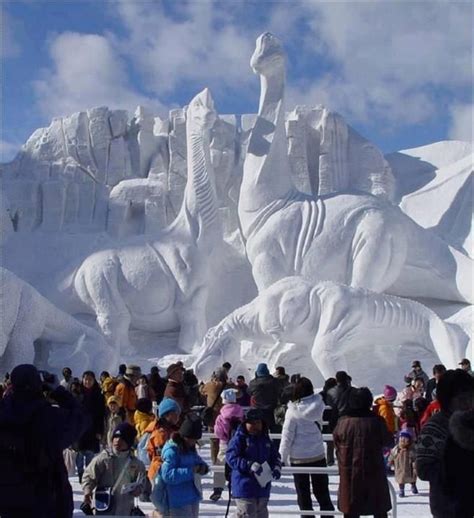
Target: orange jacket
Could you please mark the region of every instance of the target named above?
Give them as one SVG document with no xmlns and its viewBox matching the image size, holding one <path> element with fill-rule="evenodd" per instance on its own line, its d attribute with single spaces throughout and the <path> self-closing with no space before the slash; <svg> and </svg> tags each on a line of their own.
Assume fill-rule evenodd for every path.
<svg viewBox="0 0 474 518">
<path fill-rule="evenodd" d="M 117 385 L 115 390 L 115 394 L 119 399 L 121 403 L 120 405 L 126 410 L 127 420 L 130 424 L 134 425 L 134 415 L 136 407 L 137 398 L 136 394 L 135 389 L 131 382 L 125 379 Z"/>
<path fill-rule="evenodd" d="M 147 452 L 151 463 L 148 470 L 148 477 L 152 482 L 162 463 L 161 450 L 170 437 L 173 432 L 178 430 L 178 428 L 171 425 L 167 425 L 159 422 L 156 419 L 149 424 L 145 431 L 151 433 L 150 437 L 147 444 Z"/>
<path fill-rule="evenodd" d="M 382 396 L 374 400 L 374 408 L 377 414 L 381 416 L 385 421 L 388 431 L 393 435 L 397 429 L 397 419 L 394 410 L 393 406 Z"/>
</svg>

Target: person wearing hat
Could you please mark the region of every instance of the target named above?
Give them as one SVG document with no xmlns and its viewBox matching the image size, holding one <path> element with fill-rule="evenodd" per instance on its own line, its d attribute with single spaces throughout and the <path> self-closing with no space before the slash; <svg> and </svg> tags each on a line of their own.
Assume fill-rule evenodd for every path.
<svg viewBox="0 0 474 518">
<path fill-rule="evenodd" d="M 120 401 L 120 405 L 125 409 L 127 421 L 134 426 L 134 414 L 136 409 L 137 397 L 135 390 L 139 378 L 141 374 L 141 370 L 139 366 L 133 365 L 128 365 L 126 369 L 125 373 L 116 387 L 114 395 L 118 397 Z"/>
<path fill-rule="evenodd" d="M 165 515 L 170 518 L 176 517 L 199 518 L 199 503 L 202 498 L 202 494 L 200 486 L 200 476 L 205 474 L 209 471 L 209 467 L 196 451 L 196 443 L 202 436 L 202 421 L 196 414 L 188 414 L 181 425 L 179 431 L 172 434 L 171 438 L 163 448 L 162 455 L 163 463 L 161 467 L 160 474 L 167 489 L 169 504 L 169 512 Z"/>
<path fill-rule="evenodd" d="M 465 358 L 461 360 L 462 361 L 458 364 L 462 367 L 460 368 L 465 371 L 470 375 L 474 377 L 474 373 L 471 368 L 471 363 L 469 359 Z"/>
<path fill-rule="evenodd" d="M 178 422 L 181 414 L 181 410 L 178 404 L 174 399 L 168 398 L 163 398 L 158 407 L 158 417 L 145 429 L 145 433 L 150 433 L 150 437 L 147 446 L 147 451 L 150 461 L 150 465 L 148 471 L 148 477 L 152 484 L 162 463 L 162 450 L 165 444 L 174 432 L 178 431 Z"/>
<path fill-rule="evenodd" d="M 134 498 L 140 495 L 145 488 L 146 470 L 144 464 L 131 453 L 136 437 L 136 430 L 130 423 L 125 422 L 118 425 L 115 429 L 112 436 L 112 448 L 104 450 L 93 459 L 84 471 L 82 486 L 84 493 L 83 506 L 91 508 L 93 501 L 94 491 L 98 488 L 111 488 L 111 504 L 106 514 L 114 516 L 129 516 L 134 505 Z M 135 484 L 129 491 L 122 493 L 122 488 L 127 484 Z"/>
<path fill-rule="evenodd" d="M 414 360 L 412 363 L 412 370 L 407 374 L 406 378 L 411 378 L 409 379 L 413 380 L 417 378 L 421 378 L 423 381 L 424 387 L 426 387 L 428 383 L 429 379 L 429 377 L 423 370 L 421 364 L 419 360 Z"/>
<path fill-rule="evenodd" d="M 189 410 L 189 406 L 183 381 L 184 377 L 184 372 L 185 370 L 180 362 L 169 365 L 167 369 L 167 373 L 168 381 L 164 393 L 164 397 L 174 399 L 179 405 L 183 413 L 185 413 Z"/>
<path fill-rule="evenodd" d="M 268 517 L 268 504 L 271 488 L 271 480 L 263 488 L 257 477 L 263 472 L 263 465 L 267 462 L 272 473 L 273 480 L 278 480 L 281 476 L 281 458 L 276 445 L 269 437 L 267 425 L 265 419 L 265 412 L 257 408 L 252 408 L 247 413 L 243 422 L 239 427 L 229 442 L 225 457 L 227 463 L 232 470 L 231 475 L 230 487 L 232 495 L 235 499 L 237 507 L 237 516 L 252 518 Z"/>
<path fill-rule="evenodd" d="M 145 431 L 150 424 L 155 421 L 155 415 L 152 410 L 152 401 L 146 398 L 142 398 L 137 400 L 136 410 L 134 415 L 135 427 L 137 431 L 137 441 L 139 441 L 141 437 L 145 432 Z"/>
<path fill-rule="evenodd" d="M 405 484 L 411 484 L 411 490 L 414 495 L 418 494 L 418 490 L 416 484 L 416 476 L 415 463 L 416 457 L 415 452 L 415 448 L 412 435 L 408 430 L 401 430 L 398 443 L 391 451 L 389 458 L 389 463 L 394 466 L 395 478 L 396 481 L 399 485 L 399 497 L 405 497 Z"/>
<path fill-rule="evenodd" d="M 383 395 L 375 399 L 373 409 L 375 413 L 382 417 L 385 421 L 387 428 L 393 436 L 398 428 L 397 424 L 397 418 L 395 414 L 394 407 L 394 403 L 397 398 L 397 392 L 395 388 L 389 385 L 385 385 L 384 388 Z"/>
<path fill-rule="evenodd" d="M 351 384 L 352 378 L 344 371 L 337 371 L 335 377 L 337 383 L 336 386 L 328 390 L 326 397 L 327 405 L 331 406 L 331 412 L 329 418 L 329 426 L 331 430 L 334 430 L 340 416 L 345 415 L 347 411 L 348 406 L 347 402 L 351 391 Z"/>
<path fill-rule="evenodd" d="M 125 411 L 120 405 L 120 401 L 118 397 L 112 395 L 108 397 L 107 402 L 106 415 L 105 419 L 104 446 L 107 447 L 112 447 L 112 437 L 114 431 L 118 425 L 125 421 L 126 417 Z"/>
<path fill-rule="evenodd" d="M 44 518 L 72 516 L 74 507 L 72 490 L 63 457 L 63 451 L 78 439 L 87 425 L 87 419 L 79 404 L 64 387 L 45 385 L 36 367 L 30 364 L 23 364 L 15 367 L 11 373 L 11 392 L 0 401 L 0 517 L 5 518 L 32 517 Z M 44 397 L 44 388 L 48 393 L 48 400 Z"/>
<path fill-rule="evenodd" d="M 279 403 L 280 391 L 280 385 L 277 379 L 270 374 L 268 367 L 266 363 L 261 363 L 257 365 L 255 373 L 255 378 L 250 381 L 248 389 L 251 399 L 251 406 L 259 409 L 263 412 L 264 418 L 271 433 L 275 430 L 275 419 L 274 412 Z"/>
</svg>

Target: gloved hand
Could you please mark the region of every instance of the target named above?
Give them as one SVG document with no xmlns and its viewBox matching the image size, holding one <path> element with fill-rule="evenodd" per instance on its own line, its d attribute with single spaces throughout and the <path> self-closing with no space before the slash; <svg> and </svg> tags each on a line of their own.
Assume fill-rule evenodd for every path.
<svg viewBox="0 0 474 518">
<path fill-rule="evenodd" d="M 254 462 L 250 467 L 251 472 L 255 473 L 255 474 L 259 475 L 262 473 L 263 469 L 260 463 L 256 462 Z"/>
<path fill-rule="evenodd" d="M 272 476 L 274 480 L 279 480 L 281 477 L 281 468 L 277 467 L 272 471 Z"/>
</svg>

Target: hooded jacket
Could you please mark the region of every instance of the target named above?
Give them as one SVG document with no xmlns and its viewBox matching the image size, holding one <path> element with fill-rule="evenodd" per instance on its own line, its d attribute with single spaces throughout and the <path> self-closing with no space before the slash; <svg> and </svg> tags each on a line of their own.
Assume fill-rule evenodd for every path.
<svg viewBox="0 0 474 518">
<path fill-rule="evenodd" d="M 288 463 L 290 459 L 293 462 L 313 460 L 318 460 L 324 457 L 325 453 L 323 438 L 321 432 L 322 418 L 325 407 L 324 401 L 321 396 L 317 394 L 313 394 L 298 401 L 289 403 L 283 426 L 281 443 L 280 444 L 280 454 L 283 462 Z M 320 423 L 318 427 L 316 422 Z"/>
<path fill-rule="evenodd" d="M 236 498 L 269 498 L 271 487 L 271 482 L 262 488 L 251 470 L 251 465 L 255 462 L 262 464 L 266 461 L 272 470 L 281 467 L 281 463 L 280 456 L 275 445 L 270 438 L 267 432 L 263 431 L 260 435 L 250 435 L 246 432 L 245 425 L 240 425 L 230 442 L 226 454 L 226 461 L 232 469 L 231 480 L 231 487 L 232 495 Z"/>
<path fill-rule="evenodd" d="M 214 427 L 214 433 L 221 442 L 226 444 L 229 443 L 233 420 L 242 422 L 244 418 L 244 412 L 242 407 L 237 404 L 226 404 L 222 406 L 219 414 L 216 419 Z"/>
<path fill-rule="evenodd" d="M 151 462 L 148 471 L 148 477 L 150 481 L 153 481 L 162 464 L 162 450 L 167 441 L 169 440 L 172 433 L 178 431 L 178 427 L 169 424 L 164 418 L 160 420 L 156 420 L 149 424 L 145 431 L 146 433 L 150 433 L 150 437 L 147 443 L 147 450 L 148 456 Z"/>
</svg>

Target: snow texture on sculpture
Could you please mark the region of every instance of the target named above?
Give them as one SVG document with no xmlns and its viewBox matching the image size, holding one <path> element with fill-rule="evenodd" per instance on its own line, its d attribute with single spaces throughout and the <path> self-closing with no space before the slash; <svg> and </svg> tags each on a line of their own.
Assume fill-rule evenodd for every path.
<svg viewBox="0 0 474 518">
<path fill-rule="evenodd" d="M 330 280 L 357 287 L 365 287 L 377 292 L 387 292 L 410 297 L 425 297 L 464 302 L 472 302 L 472 260 L 448 245 L 434 233 L 421 228 L 397 207 L 376 196 L 354 193 L 331 194 L 313 198 L 296 190 L 291 179 L 284 125 L 285 56 L 279 40 L 268 32 L 257 38 L 256 49 L 251 59 L 251 66 L 261 79 L 261 92 L 258 116 L 250 136 L 240 192 L 238 212 L 247 253 L 258 289 L 262 290 L 285 276 L 300 275 L 313 281 Z"/>
<path fill-rule="evenodd" d="M 39 339 L 51 341 L 63 344 L 71 349 L 70 355 L 66 356 L 68 363 L 79 369 L 89 369 L 98 364 L 103 368 L 115 368 L 118 358 L 114 350 L 107 344 L 102 335 L 93 329 L 81 323 L 71 316 L 57 308 L 30 285 L 5 268 L 0 268 L 0 301 L 2 309 L 2 324 L 0 328 L 0 369 L 6 372 L 11 370 L 15 365 L 23 363 L 33 363 L 35 354 L 34 347 L 34 342 Z"/>
<path fill-rule="evenodd" d="M 146 331 L 164 331 L 180 329 L 178 348 L 189 353 L 200 344 L 207 329 L 205 313 L 208 288 L 209 258 L 215 246 L 222 241 L 222 230 L 218 216 L 209 151 L 209 133 L 216 120 L 213 101 L 209 92 L 206 88 L 192 100 L 186 112 L 187 154 L 188 176 L 181 210 L 173 223 L 152 238 L 132 238 L 116 247 L 99 251 L 89 256 L 65 282 L 63 289 L 81 302 L 82 310 L 96 315 L 98 325 L 109 340 L 120 350 L 121 354 L 133 353 L 129 338 L 129 326 Z"/>
<path fill-rule="evenodd" d="M 207 333 L 200 352 L 195 361 L 194 368 L 200 379 L 206 379 L 215 367 L 224 361 L 237 362 L 241 356 L 240 342 L 244 340 L 260 344 L 273 344 L 275 365 L 283 364 L 277 357 L 286 352 L 285 345 L 295 349 L 299 355 L 313 360 L 325 378 L 332 377 L 337 370 L 345 370 L 355 377 L 360 373 L 358 382 L 370 384 L 375 356 L 382 358 L 375 371 L 375 378 L 379 378 L 380 369 L 397 370 L 397 366 L 393 365 L 389 353 L 405 347 L 404 354 L 411 358 L 422 350 L 430 354 L 434 362 L 438 359 L 449 368 L 456 368 L 459 358 L 464 357 L 467 338 L 457 326 L 445 323 L 433 312 L 420 303 L 390 295 L 375 293 L 363 288 L 355 288 L 327 281 L 315 284 L 301 277 L 294 276 L 282 279 L 263 291 L 250 303 L 235 310 Z"/>
</svg>

